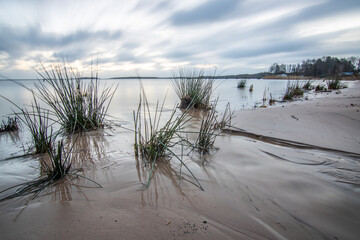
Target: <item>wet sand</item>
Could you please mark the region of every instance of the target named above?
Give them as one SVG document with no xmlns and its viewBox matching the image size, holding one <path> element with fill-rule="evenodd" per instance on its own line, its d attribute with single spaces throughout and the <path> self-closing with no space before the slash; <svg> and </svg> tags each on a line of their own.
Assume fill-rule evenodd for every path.
<svg viewBox="0 0 360 240">
<path fill-rule="evenodd" d="M 180 167 L 175 159 L 157 165 L 149 189 L 144 188 L 149 173 L 144 165 L 133 154 L 133 134 L 127 130 L 117 127 L 103 131 L 84 134 L 77 143 L 73 154 L 74 169 L 79 169 L 80 174 L 94 180 L 104 187 L 99 189 L 94 183 L 82 178 L 69 177 L 55 186 L 47 189 L 35 199 L 28 202 L 29 196 L 6 201 L 0 203 L 0 239 L 192 239 L 357 239 L 360 234 L 360 209 L 359 124 L 359 83 L 350 88 L 343 90 L 341 94 L 330 94 L 324 98 L 288 104 L 284 107 L 236 112 L 235 128 L 218 137 L 216 143 L 219 149 L 203 157 L 194 152 L 183 159 L 199 180 L 205 191 L 200 190 L 184 167 L 180 177 Z M 24 181 L 23 175 L 29 174 L 36 175 L 37 163 L 41 156 L 0 161 L 0 168 L 4 169 L 0 189 Z M 0 135 L 1 144 L 14 145 L 18 140 Z M 239 128 L 251 134 L 246 136 Z"/>
</svg>

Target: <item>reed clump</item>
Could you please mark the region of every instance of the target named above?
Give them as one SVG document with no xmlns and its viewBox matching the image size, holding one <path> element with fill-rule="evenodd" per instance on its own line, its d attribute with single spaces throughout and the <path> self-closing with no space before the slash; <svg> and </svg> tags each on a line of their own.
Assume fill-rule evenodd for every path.
<svg viewBox="0 0 360 240">
<path fill-rule="evenodd" d="M 215 81 L 216 69 L 213 73 L 209 72 L 206 76 L 205 73 L 205 69 L 193 68 L 179 68 L 177 72 L 173 72 L 173 84 L 175 91 L 181 102 L 179 107 L 182 109 L 187 109 L 190 105 L 197 109 L 207 109 L 209 106 L 211 96 L 213 91 L 213 86 Z"/>
<path fill-rule="evenodd" d="M 316 93 L 317 92 L 322 91 L 327 91 L 327 88 L 324 87 L 326 86 L 322 84 L 318 84 L 315 88 Z"/>
<path fill-rule="evenodd" d="M 218 119 L 219 116 L 216 110 L 217 100 L 216 100 L 209 111 L 207 112 L 206 116 L 202 119 L 199 131 L 198 136 L 193 146 L 196 149 L 201 153 L 206 153 L 213 149 L 217 149 L 214 145 L 216 138 L 221 132 L 220 130 L 227 126 L 231 126 L 231 121 L 234 114 L 230 107 L 229 102 L 227 105 L 224 112 L 221 117 L 221 120 Z"/>
<path fill-rule="evenodd" d="M 146 188 L 148 188 L 152 177 L 152 173 L 158 161 L 168 161 L 173 157 L 180 161 L 181 165 L 186 168 L 196 181 L 200 189 L 204 190 L 195 176 L 182 160 L 182 155 L 180 158 L 171 148 L 183 143 L 183 140 L 181 136 L 181 131 L 185 125 L 191 118 L 188 114 L 187 109 L 177 116 L 176 111 L 177 107 L 174 107 L 170 115 L 161 127 L 160 125 L 165 101 L 165 98 L 161 105 L 157 102 L 154 114 L 152 116 L 143 86 L 141 83 L 140 99 L 137 111 L 133 111 L 135 134 L 134 152 L 136 157 L 141 157 L 146 164 L 151 164 L 150 172 Z"/>
<path fill-rule="evenodd" d="M 34 101 L 31 105 L 30 110 L 26 108 L 22 108 L 14 103 L 9 99 L 3 96 L 0 96 L 5 99 L 14 105 L 18 110 L 18 112 L 14 112 L 16 118 L 24 124 L 28 129 L 31 135 L 33 141 L 34 147 L 34 154 L 41 153 L 45 153 L 52 149 L 53 142 L 54 142 L 57 134 L 53 133 L 51 125 L 49 122 L 50 118 L 49 115 L 49 111 L 42 109 L 37 100 L 34 92 L 32 92 Z"/>
<path fill-rule="evenodd" d="M 135 143 L 134 148 L 136 156 L 140 156 L 150 162 L 164 159 L 167 155 L 167 150 L 174 145 L 173 140 L 175 137 L 179 136 L 179 132 L 182 128 L 189 120 L 190 118 L 185 111 L 179 116 L 176 116 L 176 108 L 173 109 L 168 119 L 162 127 L 160 127 L 161 115 L 162 117 L 165 98 L 161 105 L 157 102 L 153 117 L 143 87 L 141 84 L 140 102 L 137 111 L 133 113 L 135 128 Z"/>
<path fill-rule="evenodd" d="M 306 81 L 302 88 L 305 90 L 310 90 L 314 89 L 314 86 L 312 84 L 313 82 L 314 81 L 309 79 L 307 82 Z"/>
<path fill-rule="evenodd" d="M 53 184 L 58 180 L 63 178 L 69 173 L 71 166 L 70 158 L 71 154 L 72 148 L 70 149 L 68 153 L 65 153 L 63 142 L 59 141 L 56 149 L 48 149 L 49 158 L 49 162 L 43 161 L 41 163 L 42 168 L 44 176 L 38 178 L 34 180 L 24 183 L 16 185 L 1 191 L 0 194 L 10 190 L 16 188 L 15 192 L 7 196 L 0 199 L 1 201 L 27 195 L 29 194 L 33 194 L 32 200 L 43 191 L 47 187 Z"/>
<path fill-rule="evenodd" d="M 245 88 L 247 84 L 247 79 L 243 79 L 239 81 L 237 85 L 237 88 Z"/>
<path fill-rule="evenodd" d="M 42 162 L 42 171 L 46 174 L 49 179 L 53 180 L 57 180 L 63 178 L 68 174 L 71 167 L 71 163 L 70 158 L 72 150 L 72 147 L 68 153 L 65 152 L 63 141 L 62 140 L 58 142 L 57 147 L 55 150 L 50 150 L 48 151 L 50 159 L 50 164 L 45 161 Z"/>
<path fill-rule="evenodd" d="M 0 194 L 16 188 L 15 192 L 8 195 L 4 197 L 0 198 L 0 202 L 6 200 L 11 199 L 22 196 L 25 196 L 29 194 L 33 194 L 32 199 L 39 195 L 45 188 L 57 184 L 59 180 L 64 179 L 66 176 L 71 175 L 75 177 L 80 177 L 88 180 L 94 183 L 100 187 L 103 187 L 96 182 L 86 177 L 76 174 L 76 172 L 71 170 L 72 163 L 71 161 L 73 148 L 77 140 L 77 137 L 73 143 L 71 147 L 67 150 L 65 148 L 62 140 L 57 142 L 57 146 L 51 149 L 48 149 L 48 159 L 41 159 L 41 176 L 31 181 L 19 184 L 0 191 Z"/>
<path fill-rule="evenodd" d="M 0 132 L 16 131 L 19 130 L 20 126 L 20 123 L 17 117 L 8 117 L 7 120 L 2 120 L 2 123 L 0 125 Z"/>
<path fill-rule="evenodd" d="M 293 100 L 294 97 L 302 97 L 304 93 L 304 92 L 301 86 L 300 85 L 299 81 L 292 82 L 292 84 L 289 80 L 287 86 L 285 93 L 283 97 L 283 100 Z"/>
<path fill-rule="evenodd" d="M 346 85 L 342 83 L 340 79 L 336 78 L 337 79 L 328 80 L 327 79 L 326 84 L 329 90 L 336 90 L 344 88 L 346 88 Z"/>
<path fill-rule="evenodd" d="M 64 62 L 56 62 L 47 67 L 42 63 L 41 71 L 37 71 L 41 78 L 35 85 L 38 92 L 37 94 L 50 108 L 52 114 L 56 116 L 63 130 L 68 133 L 72 133 L 97 129 L 104 127 L 104 121 L 110 104 L 117 87 L 106 87 L 100 91 L 98 73 L 91 72 L 91 78 L 86 80 L 81 77 L 77 69 Z"/>
</svg>

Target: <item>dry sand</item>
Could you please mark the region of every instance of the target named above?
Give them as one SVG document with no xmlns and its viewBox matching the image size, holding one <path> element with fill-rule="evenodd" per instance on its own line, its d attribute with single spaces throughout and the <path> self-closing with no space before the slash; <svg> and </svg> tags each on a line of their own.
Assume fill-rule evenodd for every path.
<svg viewBox="0 0 360 240">
<path fill-rule="evenodd" d="M 330 93 L 319 93 L 316 99 L 308 100 L 296 101 L 290 104 L 277 104 L 277 106 L 267 109 L 261 109 L 241 111 L 236 112 L 234 121 L 234 125 L 250 133 L 299 142 L 317 146 L 351 152 L 360 153 L 360 81 L 349 83 L 351 87 L 340 91 L 334 91 Z"/>
<path fill-rule="evenodd" d="M 144 189 L 148 174 L 145 167 L 134 156 L 132 149 L 132 134 L 119 128 L 99 133 L 89 133 L 82 137 L 74 150 L 74 168 L 83 168 L 81 174 L 100 183 L 104 188 L 100 188 L 83 178 L 67 178 L 64 182 L 46 190 L 42 195 L 31 201 L 26 197 L 0 202 L 0 239 L 357 239 L 360 235 L 360 191 L 359 142 L 359 82 L 350 88 L 343 90 L 341 94 L 332 93 L 320 99 L 291 103 L 283 107 L 236 112 L 236 127 L 247 131 L 248 136 L 244 138 L 244 131 L 227 133 L 217 138 L 218 149 L 203 159 L 195 152 L 184 160 L 202 184 L 204 191 L 199 189 L 184 168 L 181 181 L 179 166 L 174 159 L 167 163 L 158 163 L 148 191 Z M 19 169 L 17 173 L 8 174 L 1 179 L 0 190 L 11 183 L 22 182 L 21 174 L 29 170 Z M 4 136 L 0 136 L 3 145 L 8 143 Z M 0 167 L 11 164 L 8 160 L 1 163 Z M 12 160 L 29 163 L 31 159 Z"/>
</svg>

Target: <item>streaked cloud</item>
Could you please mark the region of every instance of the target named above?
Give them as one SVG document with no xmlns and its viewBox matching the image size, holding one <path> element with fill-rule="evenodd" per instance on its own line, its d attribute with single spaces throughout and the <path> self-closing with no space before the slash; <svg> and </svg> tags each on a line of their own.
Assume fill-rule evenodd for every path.
<svg viewBox="0 0 360 240">
<path fill-rule="evenodd" d="M 136 70 L 141 75 L 169 76 L 171 68 L 181 65 L 215 65 L 227 74 L 246 73 L 265 71 L 273 62 L 296 63 L 304 59 L 329 55 L 345 57 L 360 55 L 360 2 L 352 0 L 337 1 L 333 0 L 274 1 L 256 0 L 190 0 L 176 1 L 161 0 L 117 1 L 113 0 L 87 1 L 3 0 L 0 4 L 2 11 L 0 18 L 0 73 L 11 78 L 33 76 L 33 68 L 37 66 L 39 60 L 45 61 L 62 57 L 84 68 L 92 61 L 98 61 L 102 76 L 121 76 L 136 75 Z"/>
</svg>

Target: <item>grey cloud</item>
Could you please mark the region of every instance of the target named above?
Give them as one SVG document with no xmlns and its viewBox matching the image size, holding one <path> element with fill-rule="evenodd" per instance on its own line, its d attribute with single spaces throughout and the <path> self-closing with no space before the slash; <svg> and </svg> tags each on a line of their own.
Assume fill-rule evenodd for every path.
<svg viewBox="0 0 360 240">
<path fill-rule="evenodd" d="M 62 36 L 60 36 L 50 33 L 42 32 L 39 26 L 32 26 L 26 29 L 15 29 L 9 28 L 5 26 L 1 26 L 0 29 L 0 51 L 7 52 L 10 56 L 14 57 L 18 57 L 24 55 L 26 50 L 43 49 L 61 48 L 76 44 L 83 45 L 87 42 L 91 41 L 104 40 L 106 41 L 119 39 L 122 35 L 122 31 L 117 31 L 113 33 L 106 31 L 91 32 L 82 30 L 80 30 L 74 33 Z"/>
<path fill-rule="evenodd" d="M 285 16 L 285 17 L 271 23 L 272 27 L 274 27 L 274 30 L 280 31 L 289 29 L 293 26 L 300 23 L 305 22 L 309 22 L 324 18 L 325 17 L 330 17 L 334 15 L 338 15 L 344 13 L 355 10 L 360 10 L 360 1 L 347 0 L 339 1 L 334 0 L 330 0 L 319 5 L 311 6 L 304 9 L 298 13 L 294 15 L 290 16 Z"/>
<path fill-rule="evenodd" d="M 273 44 L 268 44 L 256 47 L 248 46 L 250 47 L 238 49 L 233 49 L 225 51 L 222 55 L 222 57 L 231 58 L 243 58 L 254 57 L 264 55 L 279 53 L 286 53 L 302 51 L 303 50 L 310 46 L 315 47 L 313 42 L 307 39 L 294 39 L 296 40 L 291 40 L 274 42 Z"/>
<path fill-rule="evenodd" d="M 190 49 L 186 50 L 182 49 L 177 49 L 173 50 L 169 52 L 164 56 L 171 59 L 181 59 L 185 58 L 190 57 L 193 55 L 194 55 L 195 50 L 194 48 L 192 52 Z"/>
<path fill-rule="evenodd" d="M 274 37 L 268 41 L 264 41 L 263 45 L 259 46 L 249 46 L 245 48 L 234 48 L 222 52 L 221 56 L 225 58 L 239 59 L 244 58 L 250 58 L 274 54 L 278 54 L 280 53 L 289 55 L 295 55 L 298 57 L 303 56 L 304 59 L 312 56 L 317 57 L 325 55 L 337 55 L 342 53 L 345 54 L 356 54 L 360 49 L 360 43 L 355 41 L 343 43 L 339 42 L 335 49 L 334 44 L 330 44 L 330 47 L 323 39 L 332 39 L 341 35 L 349 31 L 352 31 L 356 29 L 348 29 L 350 30 L 345 30 L 312 36 L 299 38 L 292 38 L 289 36 L 285 36 L 282 38 Z"/>
<path fill-rule="evenodd" d="M 235 11 L 237 7 L 240 2 L 239 0 L 211 0 L 203 4 L 190 10 L 184 11 L 186 10 L 176 12 L 171 18 L 170 21 L 173 25 L 178 26 L 190 25 L 194 24 L 203 23 L 214 22 L 222 19 L 226 17 Z"/>
</svg>

